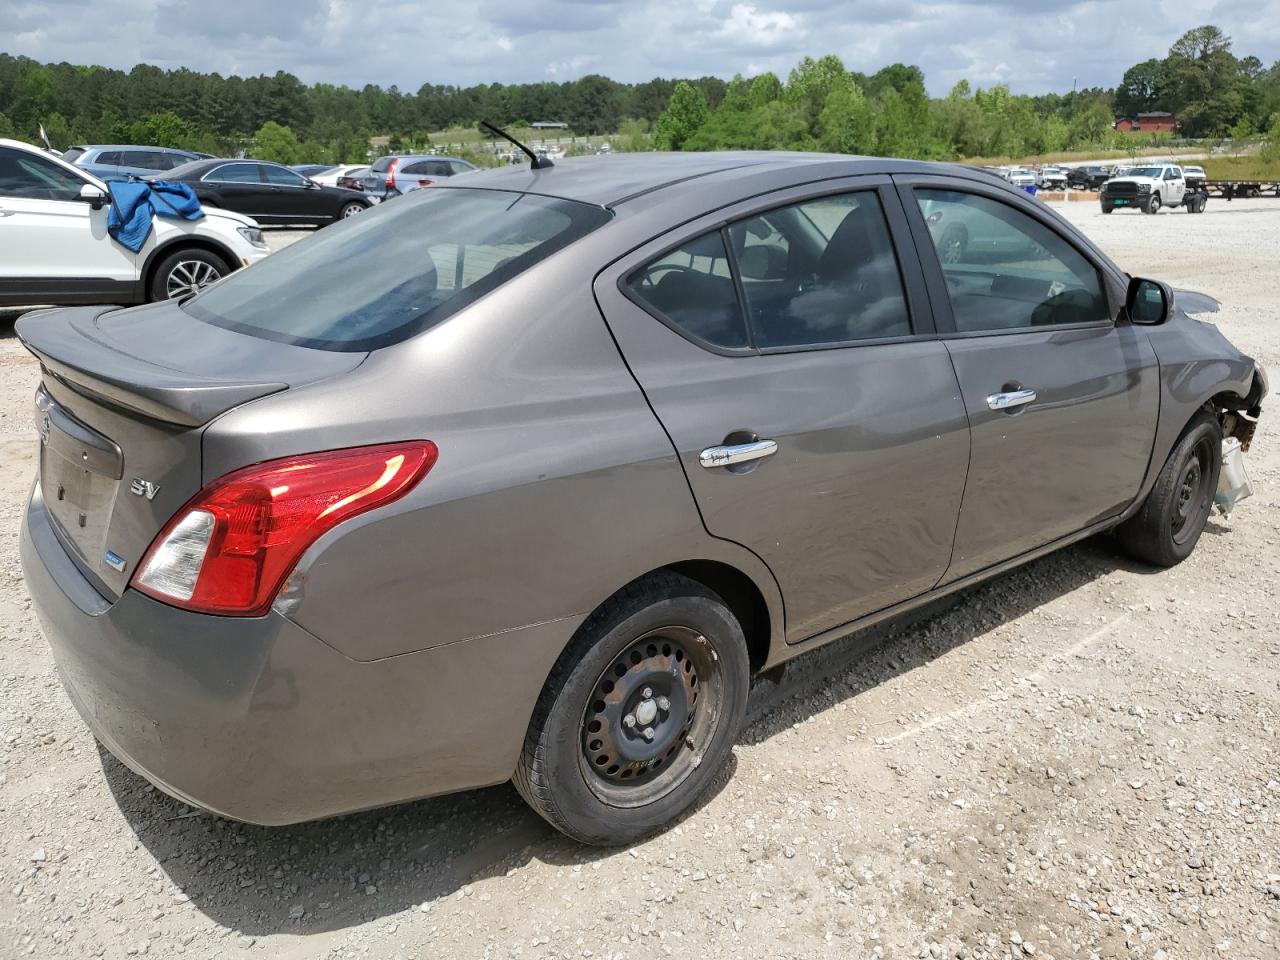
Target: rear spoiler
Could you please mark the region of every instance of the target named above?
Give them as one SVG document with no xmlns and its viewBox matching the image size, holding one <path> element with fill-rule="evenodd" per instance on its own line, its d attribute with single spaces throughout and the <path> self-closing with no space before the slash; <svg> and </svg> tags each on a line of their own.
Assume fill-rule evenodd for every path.
<svg viewBox="0 0 1280 960">
<path fill-rule="evenodd" d="M 14 328 L 23 345 L 39 359 L 45 371 L 77 391 L 88 393 L 110 404 L 159 421 L 190 427 L 203 425 L 230 408 L 288 388 L 286 382 L 231 381 L 200 377 L 130 355 L 104 339 L 95 324 L 99 317 L 117 308 L 94 307 L 36 311 L 19 318 Z"/>
</svg>

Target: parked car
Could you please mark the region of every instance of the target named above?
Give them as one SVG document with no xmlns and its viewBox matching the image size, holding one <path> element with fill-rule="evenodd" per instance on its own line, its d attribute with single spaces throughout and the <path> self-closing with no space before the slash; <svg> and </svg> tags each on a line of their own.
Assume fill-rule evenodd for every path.
<svg viewBox="0 0 1280 960">
<path fill-rule="evenodd" d="M 203 205 L 227 209 L 245 214 L 265 225 L 323 225 L 361 213 L 373 204 L 362 192 L 336 187 L 322 186 L 283 165 L 264 161 L 216 159 L 188 163 L 169 172 L 164 179 L 187 183 L 193 188 Z"/>
<path fill-rule="evenodd" d="M 61 157 L 102 180 L 155 177 L 159 174 L 194 160 L 206 158 L 207 154 L 162 147 L 129 145 L 92 145 L 70 147 Z"/>
<path fill-rule="evenodd" d="M 630 843 L 684 816 L 722 773 L 742 726 L 750 679 L 799 655 L 1104 530 L 1142 562 L 1169 567 L 1191 554 L 1215 499 L 1225 436 L 1247 447 L 1267 388 L 1263 370 L 1197 314 L 1214 301 L 1127 274 L 1055 211 L 977 170 L 905 160 L 737 152 L 568 159 L 545 171 L 503 167 L 414 193 L 297 243 L 185 301 L 112 314 L 77 308 L 20 319 L 16 332 L 45 370 L 35 413 L 45 440 L 20 539 L 24 579 L 72 700 L 106 747 L 164 791 L 215 813 L 263 824 L 283 824 L 510 780 L 533 808 L 567 835 L 596 844 Z M 993 252 L 943 259 L 925 224 L 926 209 L 1010 235 Z"/>
<path fill-rule="evenodd" d="M 300 165 L 291 165 L 290 168 L 305 177 L 319 182 L 318 176 L 329 172 L 338 168 L 333 164 L 302 164 Z"/>
<path fill-rule="evenodd" d="M 313 175 L 309 178 L 324 186 L 341 186 L 351 189 L 358 189 L 363 190 L 363 183 L 358 178 L 369 169 L 367 165 L 348 164 L 334 165 L 326 171 L 317 175 Z"/>
<path fill-rule="evenodd" d="M 1067 172 L 1067 183 L 1069 187 L 1085 190 L 1096 190 L 1112 175 L 1106 167 L 1099 165 L 1085 165 L 1071 168 Z"/>
<path fill-rule="evenodd" d="M 371 196 L 386 199 L 404 194 L 462 173 L 467 173 L 477 169 L 474 165 L 458 158 L 429 155 L 384 156 L 374 161 L 364 179 L 364 191 Z"/>
<path fill-rule="evenodd" d="M 344 188 L 364 191 L 365 187 L 364 180 L 371 168 L 366 165 L 346 168 L 345 172 L 337 174 L 335 185 Z"/>
<path fill-rule="evenodd" d="M 210 210 L 200 220 L 190 221 L 157 217 L 145 245 L 136 254 L 107 236 L 109 184 L 34 145 L 0 138 L 0 267 L 0 306 L 85 303 L 130 304 L 185 295 L 268 255 L 255 221 L 231 212 Z"/>
<path fill-rule="evenodd" d="M 1175 165 L 1161 164 L 1128 168 L 1120 175 L 1106 181 L 1098 193 L 1103 214 L 1109 214 L 1118 208 L 1134 208 L 1148 214 L 1155 214 L 1163 207 L 1178 208 L 1188 196 L 1186 180 L 1181 168 Z M 1193 205 L 1188 205 L 1190 212 L 1201 212 Z M 1193 192 L 1190 197 L 1198 199 L 1199 194 Z"/>
<path fill-rule="evenodd" d="M 1038 186 L 1043 189 L 1050 190 L 1060 190 L 1065 188 L 1067 184 L 1067 174 L 1063 168 L 1054 166 L 1045 166 L 1040 168 L 1036 180 Z"/>
<path fill-rule="evenodd" d="M 1026 168 L 1015 167 L 1010 169 L 1007 176 L 1008 182 L 1016 187 L 1037 186 L 1037 176 L 1034 171 Z"/>
</svg>

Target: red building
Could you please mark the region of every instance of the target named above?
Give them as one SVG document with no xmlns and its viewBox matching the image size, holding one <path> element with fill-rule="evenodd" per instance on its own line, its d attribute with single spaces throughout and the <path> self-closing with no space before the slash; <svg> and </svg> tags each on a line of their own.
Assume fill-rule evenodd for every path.
<svg viewBox="0 0 1280 960">
<path fill-rule="evenodd" d="M 1117 120 L 1114 126 L 1115 129 L 1125 131 L 1154 132 L 1172 132 L 1176 130 L 1178 122 L 1172 114 L 1167 112 L 1144 112 L 1138 113 L 1135 119 L 1122 118 Z"/>
</svg>

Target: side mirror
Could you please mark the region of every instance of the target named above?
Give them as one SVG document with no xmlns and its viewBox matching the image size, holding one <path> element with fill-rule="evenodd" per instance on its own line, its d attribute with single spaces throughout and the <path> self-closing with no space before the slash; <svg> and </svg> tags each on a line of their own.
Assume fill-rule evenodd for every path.
<svg viewBox="0 0 1280 960">
<path fill-rule="evenodd" d="M 91 209 L 98 210 L 107 203 L 109 198 L 107 194 L 97 186 L 90 184 L 84 184 L 81 188 L 78 200 L 91 204 Z"/>
<path fill-rule="evenodd" d="M 315 181 L 308 178 L 306 181 L 306 189 L 317 189 L 322 186 Z"/>
<path fill-rule="evenodd" d="M 1173 303 L 1173 296 L 1171 288 L 1163 282 L 1135 277 L 1130 279 L 1126 301 L 1126 312 L 1129 319 L 1133 324 L 1156 325 L 1164 323 L 1167 319 Z"/>
</svg>

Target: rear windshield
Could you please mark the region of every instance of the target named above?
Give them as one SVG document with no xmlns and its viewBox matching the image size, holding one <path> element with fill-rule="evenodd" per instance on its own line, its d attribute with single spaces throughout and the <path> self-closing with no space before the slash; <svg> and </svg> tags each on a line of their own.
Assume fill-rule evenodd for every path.
<svg viewBox="0 0 1280 960">
<path fill-rule="evenodd" d="M 85 148 L 77 147 L 72 147 L 64 152 L 62 155 L 62 159 L 67 162 L 73 162 L 86 152 Z"/>
<path fill-rule="evenodd" d="M 566 200 L 506 191 L 440 188 L 418 191 L 331 226 L 212 286 L 184 304 L 184 309 L 200 320 L 259 337 L 302 346 L 341 351 L 367 351 L 394 343 L 436 324 L 605 223 L 611 215 L 602 208 Z"/>
</svg>

